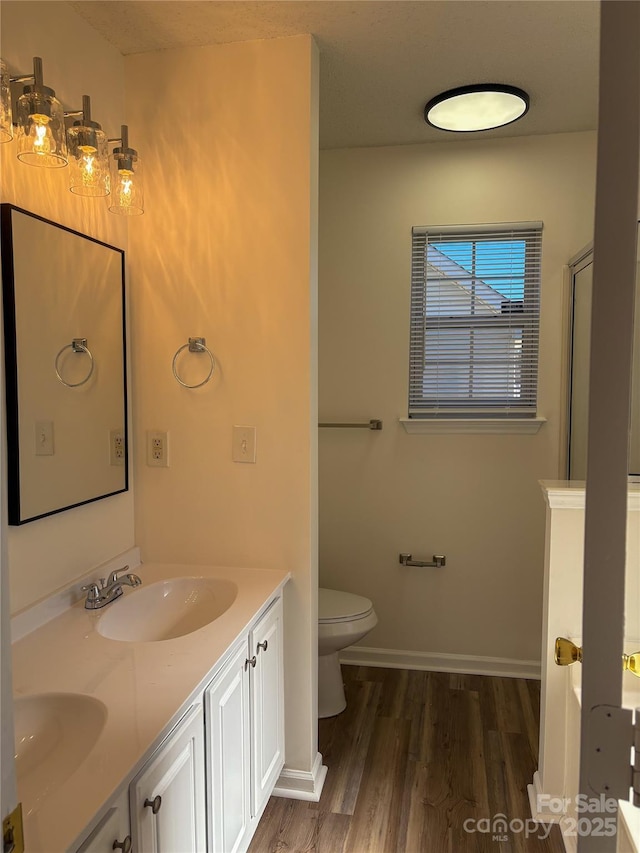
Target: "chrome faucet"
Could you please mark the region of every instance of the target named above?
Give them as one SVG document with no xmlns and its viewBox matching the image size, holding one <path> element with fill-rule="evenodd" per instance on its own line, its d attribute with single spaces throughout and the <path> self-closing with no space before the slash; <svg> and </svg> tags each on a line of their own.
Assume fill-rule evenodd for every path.
<svg viewBox="0 0 640 853">
<path fill-rule="evenodd" d="M 122 585 L 127 585 L 134 587 L 141 585 L 142 581 L 139 576 L 130 572 L 128 565 L 121 569 L 111 572 L 108 579 L 101 578 L 97 584 L 97 581 L 81 588 L 88 593 L 85 602 L 85 608 L 90 610 L 99 609 L 105 606 L 120 597 L 123 593 Z M 124 572 L 128 573 L 123 576 Z"/>
</svg>

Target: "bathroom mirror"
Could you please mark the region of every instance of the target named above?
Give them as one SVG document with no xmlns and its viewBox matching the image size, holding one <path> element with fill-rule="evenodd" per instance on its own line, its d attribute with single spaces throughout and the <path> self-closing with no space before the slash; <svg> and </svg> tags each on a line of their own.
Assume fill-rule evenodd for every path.
<svg viewBox="0 0 640 853">
<path fill-rule="evenodd" d="M 8 457 L 8 523 L 18 525 L 125 491 L 128 487 L 124 291 L 124 251 L 10 205 L 1 204 L 2 273 Z"/>
</svg>

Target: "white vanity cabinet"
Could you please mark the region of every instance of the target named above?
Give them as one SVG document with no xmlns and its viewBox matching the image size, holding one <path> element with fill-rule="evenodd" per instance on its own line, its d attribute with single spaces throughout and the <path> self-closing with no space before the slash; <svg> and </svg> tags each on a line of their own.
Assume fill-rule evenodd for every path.
<svg viewBox="0 0 640 853">
<path fill-rule="evenodd" d="M 128 794 L 126 789 L 119 797 L 115 799 L 106 813 L 78 850 L 77 853 L 112 853 L 117 850 L 127 853 L 132 849 L 132 841 L 130 831 Z"/>
<path fill-rule="evenodd" d="M 274 787 L 284 765 L 284 695 L 283 662 L 282 599 L 278 599 L 252 628 L 249 639 L 250 659 L 255 655 L 255 664 L 250 669 L 250 682 L 251 784 L 251 817 L 259 816 Z"/>
<path fill-rule="evenodd" d="M 224 665 L 205 692 L 207 780 L 208 787 L 209 853 L 241 853 L 247 848 L 261 814 L 284 764 L 282 601 L 279 597 L 251 628 L 247 637 L 236 645 Z"/>
<path fill-rule="evenodd" d="M 174 853 L 184 851 L 190 853 L 206 853 L 206 816 L 204 760 L 204 731 L 202 705 L 194 705 L 185 715 L 170 735 L 130 785 L 131 826 L 135 853 Z"/>
</svg>

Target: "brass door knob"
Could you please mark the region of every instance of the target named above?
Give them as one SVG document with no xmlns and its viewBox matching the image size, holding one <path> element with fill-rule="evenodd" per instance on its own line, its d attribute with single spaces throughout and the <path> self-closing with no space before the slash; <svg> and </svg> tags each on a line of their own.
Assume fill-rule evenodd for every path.
<svg viewBox="0 0 640 853">
<path fill-rule="evenodd" d="M 555 643 L 554 659 L 557 666 L 568 666 L 577 662 L 582 662 L 582 648 L 577 646 L 571 641 L 563 637 L 557 637 Z"/>
<path fill-rule="evenodd" d="M 583 660 L 582 648 L 577 646 L 571 641 L 562 637 L 558 637 L 555 642 L 554 660 L 556 664 L 560 666 L 568 666 Z M 623 654 L 622 659 L 622 667 L 624 671 L 629 671 L 635 676 L 640 678 L 640 650 L 630 654 Z"/>
<path fill-rule="evenodd" d="M 637 651 L 628 655 L 623 653 L 623 670 L 631 672 L 635 676 L 640 678 L 640 651 Z"/>
</svg>

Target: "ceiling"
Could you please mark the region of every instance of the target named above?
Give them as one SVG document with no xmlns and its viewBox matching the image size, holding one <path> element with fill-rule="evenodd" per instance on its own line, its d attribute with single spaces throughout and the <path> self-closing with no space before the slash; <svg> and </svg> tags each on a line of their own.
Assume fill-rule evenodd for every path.
<svg viewBox="0 0 640 853">
<path fill-rule="evenodd" d="M 531 110 L 520 122 L 500 130 L 463 135 L 467 137 L 493 137 L 580 131 L 596 128 L 597 110 L 599 3 L 594 0 L 274 0 L 230 0 L 195 2 L 188 0 L 75 0 L 68 4 L 125 55 L 147 51 L 312 33 L 320 49 L 320 135 L 322 148 L 394 145 L 460 139 L 460 135 L 438 131 L 423 122 L 424 102 L 444 90 L 468 83 L 503 82 L 525 89 L 531 96 Z"/>
</svg>

